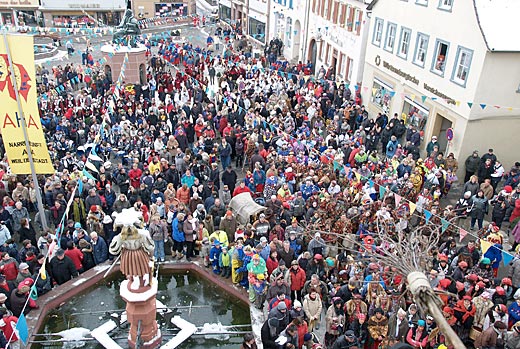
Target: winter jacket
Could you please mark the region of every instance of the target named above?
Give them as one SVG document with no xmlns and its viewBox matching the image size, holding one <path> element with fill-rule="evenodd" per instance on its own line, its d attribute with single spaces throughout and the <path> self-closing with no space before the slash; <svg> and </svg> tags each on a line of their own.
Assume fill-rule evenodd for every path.
<svg viewBox="0 0 520 349">
<path fill-rule="evenodd" d="M 66 256 L 61 260 L 57 257 L 53 257 L 50 262 L 50 269 L 51 275 L 54 281 L 59 285 L 60 285 L 72 279 L 73 276 L 77 276 L 78 273 L 71 259 Z"/>
<path fill-rule="evenodd" d="M 516 288 L 520 288 L 520 259 L 516 256 L 510 264 L 511 266 L 509 276 L 511 278 L 512 282 L 512 286 Z"/>
<path fill-rule="evenodd" d="M 184 242 L 185 240 L 185 236 L 183 230 L 183 222 L 179 222 L 178 218 L 177 217 L 173 219 L 172 224 L 172 239 L 177 242 Z"/>
<path fill-rule="evenodd" d="M 490 348 L 496 348 L 497 344 L 498 333 L 496 331 L 493 325 L 491 327 L 482 332 L 480 336 L 475 340 L 474 345 L 475 348 L 489 349 Z"/>
<path fill-rule="evenodd" d="M 306 274 L 304 270 L 302 268 L 298 267 L 296 271 L 291 267 L 290 266 L 289 272 L 289 276 L 291 281 L 290 286 L 291 284 L 291 291 L 295 291 L 303 289 L 304 286 L 306 281 Z"/>
<path fill-rule="evenodd" d="M 322 309 L 322 301 L 320 297 L 318 296 L 313 300 L 311 299 L 309 294 L 304 297 L 303 304 L 303 309 L 305 313 L 306 317 L 309 321 L 312 317 L 316 319 L 320 316 Z"/>
<path fill-rule="evenodd" d="M 104 262 L 108 259 L 108 246 L 106 242 L 103 238 L 99 236 L 97 242 L 92 241 L 91 243 L 92 247 L 94 260 L 96 264 L 96 265 L 100 264 Z"/>
<path fill-rule="evenodd" d="M 184 237 L 186 242 L 193 242 L 194 240 L 194 235 L 193 237 L 194 230 L 194 226 L 192 222 L 191 222 L 187 219 L 184 220 L 183 227 Z"/>
<path fill-rule="evenodd" d="M 471 155 L 466 159 L 465 164 L 466 171 L 472 173 L 476 173 L 479 167 L 480 163 L 480 157 L 475 157 Z"/>
</svg>

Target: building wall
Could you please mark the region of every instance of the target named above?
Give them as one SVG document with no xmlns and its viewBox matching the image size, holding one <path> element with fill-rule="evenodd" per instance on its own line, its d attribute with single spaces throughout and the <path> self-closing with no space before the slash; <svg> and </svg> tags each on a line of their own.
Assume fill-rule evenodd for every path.
<svg viewBox="0 0 520 349">
<path fill-rule="evenodd" d="M 305 38 L 307 34 L 309 5 L 311 1 L 285 0 L 275 0 L 271 2 L 270 10 L 271 18 L 269 23 L 270 29 L 269 41 L 277 37 L 281 39 L 284 43 L 283 54 L 286 59 L 290 61 L 296 62 L 304 59 L 306 53 L 305 42 Z"/>
<path fill-rule="evenodd" d="M 248 23 L 244 23 L 247 25 L 247 33 L 250 38 L 263 45 L 266 41 L 269 22 L 269 9 L 267 0 L 248 0 L 248 6 L 247 11 Z M 243 30 L 246 30 L 245 26 Z"/>
<path fill-rule="evenodd" d="M 482 110 L 478 104 L 482 101 L 494 104 L 520 107 L 517 91 L 520 71 L 518 63 L 519 53 L 489 53 L 477 22 L 477 17 L 471 1 L 454 1 L 452 9 L 447 11 L 438 8 L 440 1 L 428 0 L 428 7 L 417 4 L 420 0 L 387 0 L 378 2 L 373 9 L 367 47 L 362 91 L 363 102 L 373 117 L 380 112 L 402 115 L 411 120 L 406 113 L 412 103 L 426 110 L 428 116 L 422 130 L 424 135 L 422 146 L 426 145 L 432 135 L 437 135 L 442 145 L 441 150 L 451 152 L 463 160 L 475 148 L 485 152 L 489 146 L 485 144 L 491 130 L 507 137 L 512 137 L 511 129 L 518 128 L 518 118 L 511 111 L 505 118 L 506 111 L 491 107 Z M 448 43 L 444 73 L 440 76 L 431 71 L 437 63 L 439 56 L 435 49 L 438 38 Z M 455 78 L 460 57 L 464 50 L 471 53 L 465 82 Z M 416 60 L 419 33 L 427 34 L 428 42 L 424 64 Z M 402 27 L 411 32 L 407 55 L 399 55 Z M 390 53 L 386 44 L 389 22 L 396 25 L 394 46 Z M 374 45 L 377 22 L 383 20 L 381 43 Z M 448 127 L 453 128 L 454 140 L 448 144 L 445 134 Z M 518 136 L 511 144 L 520 145 Z M 475 121 L 483 116 L 489 119 Z M 505 146 L 502 153 L 507 158 Z M 468 102 L 476 104 L 470 108 Z M 383 88 L 375 84 L 381 82 Z M 500 143 L 493 139 L 492 143 Z M 499 150 L 499 144 L 494 149 Z"/>
<path fill-rule="evenodd" d="M 196 5 L 195 1 L 191 0 L 152 0 L 154 1 L 146 0 L 132 0 L 132 9 L 136 18 L 151 18 L 162 14 L 156 11 L 164 6 L 167 8 L 166 12 L 171 15 L 177 16 L 188 15 L 196 12 Z"/>
<path fill-rule="evenodd" d="M 364 66 L 364 58 L 368 33 L 369 33 L 370 19 L 367 15 L 365 1 L 350 0 L 344 1 L 320 0 L 310 0 L 309 34 L 317 43 L 317 54 L 315 65 L 317 71 L 323 66 L 326 70 L 331 67 L 335 68 L 337 77 L 350 83 L 351 89 L 354 92 L 354 86 L 362 81 Z M 307 47 L 306 59 L 311 59 L 310 47 Z"/>
</svg>

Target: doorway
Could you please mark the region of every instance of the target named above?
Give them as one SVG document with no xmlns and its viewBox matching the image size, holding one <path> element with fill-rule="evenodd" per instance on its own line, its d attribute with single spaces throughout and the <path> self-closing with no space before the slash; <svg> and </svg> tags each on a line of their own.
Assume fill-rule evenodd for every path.
<svg viewBox="0 0 520 349">
<path fill-rule="evenodd" d="M 309 49 L 308 54 L 307 56 L 312 65 L 312 74 L 316 73 L 315 72 L 316 61 L 317 55 L 317 44 L 315 40 L 313 39 L 312 39 L 309 45 Z"/>
<path fill-rule="evenodd" d="M 296 20 L 295 24 L 294 25 L 294 35 L 293 48 L 293 52 L 292 56 L 294 60 L 299 61 L 300 59 L 300 45 L 301 29 L 301 25 L 299 20 Z"/>
<path fill-rule="evenodd" d="M 140 84 L 143 85 L 147 84 L 147 82 L 146 69 L 145 64 L 140 64 L 139 69 Z"/>
<path fill-rule="evenodd" d="M 437 112 L 435 123 L 433 130 L 432 135 L 438 135 L 439 151 L 445 153 L 446 151 L 448 146 L 448 142 L 446 138 L 446 131 L 453 126 L 453 122 Z M 426 144 L 429 142 L 425 142 Z M 447 154 L 445 154 L 446 158 Z"/>
<path fill-rule="evenodd" d="M 104 70 L 106 78 L 107 76 L 108 81 L 112 83 L 113 82 L 112 77 L 112 71 L 111 66 L 107 64 L 106 66 L 105 64 Z"/>
</svg>

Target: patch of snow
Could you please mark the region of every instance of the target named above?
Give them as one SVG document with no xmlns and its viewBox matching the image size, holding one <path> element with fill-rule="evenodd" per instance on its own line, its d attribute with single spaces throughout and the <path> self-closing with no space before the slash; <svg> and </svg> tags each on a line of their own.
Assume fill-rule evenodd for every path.
<svg viewBox="0 0 520 349">
<path fill-rule="evenodd" d="M 85 278 L 80 278 L 78 279 L 71 285 L 76 286 L 80 285 L 86 281 L 88 280 Z"/>
<path fill-rule="evenodd" d="M 224 326 L 219 322 L 217 323 L 204 323 L 204 324 L 201 329 L 196 333 L 200 334 L 204 334 L 204 338 L 207 339 L 214 339 L 222 341 L 228 340 L 231 337 L 227 334 L 215 334 L 221 332 L 226 332 L 228 331 L 226 327 Z"/>
<path fill-rule="evenodd" d="M 86 336 L 90 334 L 90 330 L 84 328 L 79 327 L 61 331 L 56 334 L 60 336 L 67 342 L 64 343 L 62 348 L 67 349 L 79 348 L 83 347 L 87 342 L 83 340 L 87 338 Z"/>
</svg>

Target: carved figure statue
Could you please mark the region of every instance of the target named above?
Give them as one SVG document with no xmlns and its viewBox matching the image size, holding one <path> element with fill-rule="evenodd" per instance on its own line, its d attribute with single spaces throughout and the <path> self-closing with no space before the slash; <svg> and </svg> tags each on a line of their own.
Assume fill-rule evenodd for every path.
<svg viewBox="0 0 520 349">
<path fill-rule="evenodd" d="M 129 43 L 132 47 L 136 45 L 136 37 L 141 34 L 141 29 L 140 31 L 138 20 L 134 16 L 131 10 L 127 9 L 124 14 L 120 24 L 115 28 L 113 35 L 113 42 L 118 44 L 124 42 L 125 38 L 129 37 L 131 38 Z"/>
<path fill-rule="evenodd" d="M 121 252 L 121 259 L 120 270 L 128 279 L 132 281 L 130 285 L 130 290 L 136 290 L 142 287 L 148 287 L 152 278 L 153 266 L 153 261 L 154 243 L 147 231 L 143 229 L 139 229 L 135 226 L 136 221 L 132 219 L 129 220 L 120 216 L 129 216 L 134 213 L 130 210 L 135 210 L 131 208 L 123 210 L 123 212 L 116 216 L 115 223 L 115 227 L 122 226 L 121 233 L 114 237 L 109 247 L 110 253 L 117 255 Z"/>
</svg>

